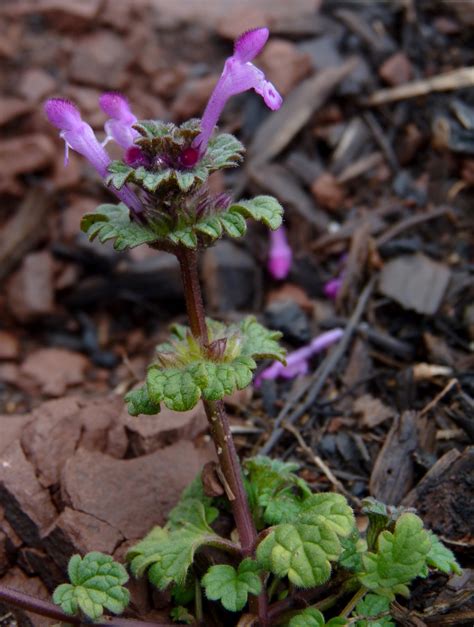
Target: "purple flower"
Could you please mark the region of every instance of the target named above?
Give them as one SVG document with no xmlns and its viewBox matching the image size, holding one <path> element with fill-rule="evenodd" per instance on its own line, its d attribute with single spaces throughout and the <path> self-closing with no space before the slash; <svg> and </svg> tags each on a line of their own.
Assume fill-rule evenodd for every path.
<svg viewBox="0 0 474 627">
<path fill-rule="evenodd" d="M 332 300 L 336 300 L 337 297 L 342 285 L 343 281 L 343 277 L 338 277 L 330 280 L 325 284 L 323 290 L 326 297 Z"/>
<path fill-rule="evenodd" d="M 301 375 L 307 374 L 309 370 L 309 359 L 315 354 L 324 350 L 329 347 L 340 339 L 344 333 L 343 329 L 339 328 L 335 328 L 316 337 L 307 345 L 288 354 L 285 366 L 279 362 L 273 362 L 269 367 L 262 371 L 255 381 L 255 386 L 258 387 L 263 379 L 275 379 L 279 377 L 287 379 L 291 379 Z"/>
<path fill-rule="evenodd" d="M 288 274 L 290 270 L 292 262 L 292 251 L 287 241 L 286 232 L 284 227 L 280 226 L 276 231 L 270 231 L 270 246 L 267 263 L 267 267 L 271 275 L 276 279 L 284 279 Z"/>
<path fill-rule="evenodd" d="M 109 117 L 104 126 L 106 134 L 106 138 L 103 144 L 104 146 L 108 141 L 113 140 L 118 144 L 125 149 L 134 145 L 134 140 L 140 134 L 131 126 L 137 122 L 137 118 L 132 112 L 126 98 L 121 94 L 114 92 L 109 92 L 102 95 L 99 100 L 100 107 Z"/>
<path fill-rule="evenodd" d="M 105 178 L 108 174 L 108 167 L 111 160 L 105 149 L 97 139 L 91 126 L 82 120 L 79 110 L 72 102 L 64 99 L 55 98 L 47 101 L 45 105 L 45 111 L 49 121 L 60 130 L 60 136 L 65 142 L 65 162 L 67 166 L 69 147 L 85 157 L 95 168 L 101 177 Z M 119 190 L 112 187 L 111 191 L 131 209 L 138 214 L 144 208 L 137 196 L 127 186 Z"/>
<path fill-rule="evenodd" d="M 266 80 L 263 72 L 250 62 L 259 54 L 268 39 L 269 33 L 268 28 L 260 28 L 243 33 L 236 41 L 234 47 L 234 54 L 226 60 L 222 74 L 208 102 L 201 121 L 201 132 L 195 139 L 191 146 L 199 151 L 196 160 L 205 153 L 209 140 L 220 115 L 228 99 L 232 96 L 248 90 L 253 89 L 262 96 L 266 104 L 270 109 L 275 110 L 281 106 L 282 98 L 272 83 Z"/>
</svg>

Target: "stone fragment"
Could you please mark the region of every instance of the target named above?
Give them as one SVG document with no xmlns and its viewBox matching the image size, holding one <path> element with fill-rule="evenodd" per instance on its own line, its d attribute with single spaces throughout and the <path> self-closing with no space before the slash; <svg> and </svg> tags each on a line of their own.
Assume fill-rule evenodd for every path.
<svg viewBox="0 0 474 627">
<path fill-rule="evenodd" d="M 354 413 L 359 415 L 361 423 L 365 428 L 373 428 L 381 424 L 387 420 L 394 417 L 394 411 L 382 402 L 381 400 L 374 397 L 369 394 L 364 394 L 355 401 L 353 405 Z"/>
<path fill-rule="evenodd" d="M 62 396 L 68 387 L 77 385 L 83 382 L 86 370 L 89 365 L 89 361 L 84 355 L 60 348 L 45 348 L 32 352 L 23 363 L 21 369 L 22 374 L 31 378 L 35 383 L 39 385 L 43 393 L 50 396 Z"/>
<path fill-rule="evenodd" d="M 17 336 L 7 331 L 0 330 L 0 360 L 6 360 L 10 359 L 14 360 L 18 358 L 20 349 L 19 341 Z"/>
<path fill-rule="evenodd" d="M 17 439 L 0 454 L 0 503 L 4 508 L 6 518 L 16 532 L 24 542 L 31 546 L 37 546 L 40 542 L 40 538 L 43 531 L 52 524 L 57 515 L 56 510 L 47 491 L 41 485 L 37 477 L 33 466 L 27 459 Z"/>
<path fill-rule="evenodd" d="M 333 210 L 341 209 L 345 196 L 345 191 L 337 181 L 337 180 L 332 174 L 325 172 L 318 177 L 313 183 L 311 187 L 311 190 L 317 202 L 324 207 Z"/>
<path fill-rule="evenodd" d="M 60 569 L 65 571 L 70 557 L 76 553 L 85 554 L 91 551 L 99 551 L 111 555 L 123 538 L 120 532 L 105 522 L 88 514 L 66 507 L 50 528 L 45 533 L 42 544 L 44 548 Z"/>
<path fill-rule="evenodd" d="M 201 115 L 214 88 L 219 78 L 215 75 L 211 75 L 205 77 L 192 79 L 184 83 L 178 92 L 172 104 L 171 109 L 174 118 L 180 121 Z"/>
<path fill-rule="evenodd" d="M 449 268 L 445 265 L 434 261 L 422 254 L 402 256 L 391 260 L 384 266 L 380 277 L 379 290 L 382 294 L 391 298 L 407 309 L 411 309 L 421 314 L 433 315 L 439 309 L 451 276 Z"/>
<path fill-rule="evenodd" d="M 69 459 L 64 468 L 62 480 L 62 496 L 65 503 L 74 509 L 94 516 L 118 530 L 127 540 L 141 538 L 155 525 L 164 523 L 168 512 L 176 504 L 182 491 L 195 477 L 204 463 L 211 458 L 209 451 L 196 449 L 191 442 L 182 441 L 151 454 L 134 459 L 117 460 L 98 452 L 91 452 L 79 449 L 73 457 Z"/>
<path fill-rule="evenodd" d="M 57 149 L 55 145 L 49 137 L 39 134 L 27 134 L 29 135 L 15 137 L 0 141 L 0 170 L 4 178 L 11 178 L 17 175 L 41 170 L 45 168 L 54 161 Z"/>
<path fill-rule="evenodd" d="M 29 113 L 32 109 L 32 105 L 19 98 L 3 96 L 0 99 L 0 126 L 5 124 L 24 114 Z"/>
<path fill-rule="evenodd" d="M 50 487 L 58 482 L 60 470 L 68 458 L 74 454 L 81 432 L 81 425 L 77 417 L 79 406 L 77 401 L 71 397 L 45 402 L 31 414 L 32 421 L 24 428 L 21 437 L 22 447 L 29 460 L 36 467 L 38 479 L 44 487 Z"/>
<path fill-rule="evenodd" d="M 412 78 L 413 74 L 412 66 L 407 56 L 404 52 L 400 51 L 392 55 L 387 59 L 384 62 L 379 68 L 378 72 L 380 77 L 387 83 L 393 86 L 402 84 L 407 82 Z"/>
<path fill-rule="evenodd" d="M 8 556 L 7 547 L 7 537 L 5 533 L 0 530 L 0 577 L 4 575 L 7 571 L 9 567 L 10 563 Z"/>
<path fill-rule="evenodd" d="M 286 299 L 273 301 L 265 310 L 265 319 L 268 326 L 273 329 L 281 331 L 288 340 L 297 342 L 300 344 L 306 344 L 311 338 L 311 332 L 308 318 L 304 312 L 296 302 Z"/>
<path fill-rule="evenodd" d="M 165 407 L 161 409 L 160 413 L 154 416 L 142 415 L 135 417 L 130 416 L 124 407 L 121 417 L 126 430 L 131 452 L 136 456 L 146 455 L 180 440 L 191 440 L 198 434 L 206 429 L 207 421 L 202 404 L 198 403 L 193 409 L 185 412 L 175 412 Z"/>
<path fill-rule="evenodd" d="M 123 398 L 115 394 L 109 394 L 96 398 L 78 399 L 79 410 L 78 415 L 78 420 L 81 426 L 81 435 L 79 444 L 82 448 L 93 451 L 100 451 L 117 458 L 121 458 L 125 455 L 128 445 L 125 429 L 119 418 L 124 406 Z"/>
<path fill-rule="evenodd" d="M 7 286 L 8 303 L 12 312 L 19 321 L 24 322 L 33 321 L 36 317 L 52 313 L 54 304 L 53 279 L 53 259 L 48 251 L 43 251 L 28 254 L 24 259 L 19 269 L 10 279 Z"/>
<path fill-rule="evenodd" d="M 127 80 L 126 71 L 132 59 L 130 51 L 124 46 L 121 37 L 108 30 L 100 30 L 86 36 L 76 45 L 70 67 L 70 78 L 78 82 L 107 89 L 122 89 Z"/>
<path fill-rule="evenodd" d="M 25 2 L 14 3 L 9 13 L 18 16 L 31 14 L 35 16 L 44 16 L 55 28 L 69 30 L 77 31 L 91 25 L 91 21 L 98 15 L 99 8 L 102 3 L 101 0 L 82 0 L 78 2 L 75 0 L 28 0 Z"/>
<path fill-rule="evenodd" d="M 21 79 L 18 90 L 21 95 L 28 101 L 33 103 L 37 103 L 43 100 L 55 90 L 56 84 L 54 79 L 50 74 L 43 70 L 38 68 L 31 68 L 26 70 Z"/>
<path fill-rule="evenodd" d="M 0 585 L 28 594 L 42 600 L 50 602 L 51 597 L 49 592 L 39 577 L 28 577 L 19 567 L 15 566 L 5 576 L 0 579 Z M 32 625 L 35 627 L 51 627 L 51 619 L 36 614 L 15 609 L 14 614 L 16 619 L 13 624 L 22 627 L 29 627 Z M 0 603 L 0 614 L 7 615 L 12 612 L 12 608 Z"/>
<path fill-rule="evenodd" d="M 301 51 L 296 45 L 287 40 L 281 39 L 271 39 L 267 44 L 258 59 L 258 64 L 264 71 L 268 80 L 271 81 L 282 95 L 286 95 L 304 78 L 311 73 L 312 67 L 312 61 L 310 55 Z"/>
<path fill-rule="evenodd" d="M 24 546 L 19 550 L 16 562 L 22 569 L 27 574 L 31 577 L 37 575 L 46 586 L 51 593 L 58 585 L 64 582 L 67 568 L 61 569 L 58 566 L 44 550 L 32 547 Z"/>
<path fill-rule="evenodd" d="M 218 34 L 223 37 L 234 41 L 239 35 L 249 30 L 260 27 L 267 23 L 267 15 L 263 9 L 257 6 L 243 7 L 236 4 L 217 22 L 216 30 Z"/>
<path fill-rule="evenodd" d="M 188 73 L 188 68 L 183 64 L 177 63 L 176 65 L 159 71 L 154 77 L 153 75 L 152 87 L 153 91 L 160 96 L 167 98 L 174 97 L 179 88 L 185 80 Z"/>
<path fill-rule="evenodd" d="M 254 310 L 258 308 L 262 298 L 262 271 L 255 263 L 253 258 L 245 250 L 226 240 L 221 240 L 213 247 L 206 250 L 203 261 L 203 279 L 206 301 L 211 309 L 216 312 L 223 312 L 241 309 Z"/>
</svg>

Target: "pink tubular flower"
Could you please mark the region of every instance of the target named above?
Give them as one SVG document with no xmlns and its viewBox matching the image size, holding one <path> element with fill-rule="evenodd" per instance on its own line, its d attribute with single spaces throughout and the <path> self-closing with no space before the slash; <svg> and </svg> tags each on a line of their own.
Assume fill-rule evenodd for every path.
<svg viewBox="0 0 474 627">
<path fill-rule="evenodd" d="M 325 284 L 323 290 L 326 297 L 332 300 L 336 300 L 337 297 L 342 285 L 343 281 L 343 277 L 338 277 L 330 280 Z"/>
<path fill-rule="evenodd" d="M 271 275 L 276 279 L 284 279 L 288 274 L 290 270 L 292 261 L 292 251 L 287 241 L 286 232 L 284 227 L 280 226 L 276 231 L 270 231 L 270 246 L 267 263 L 267 267 Z"/>
<path fill-rule="evenodd" d="M 301 375 L 307 374 L 309 370 L 309 360 L 313 355 L 326 349 L 339 340 L 344 335 L 344 330 L 340 328 L 335 328 L 333 330 L 323 333 L 315 338 L 307 345 L 288 354 L 286 366 L 278 362 L 273 362 L 269 367 L 262 371 L 255 381 L 255 386 L 258 387 L 263 379 L 275 379 L 279 377 L 287 379 L 291 379 Z"/>
<path fill-rule="evenodd" d="M 103 93 L 99 100 L 100 107 L 109 117 L 104 126 L 106 134 L 106 138 L 103 144 L 104 146 L 108 141 L 113 140 L 126 150 L 134 145 L 134 140 L 140 134 L 131 126 L 137 122 L 137 118 L 132 112 L 127 100 L 123 95 L 113 92 Z"/>
<path fill-rule="evenodd" d="M 276 110 L 281 106 L 282 98 L 272 83 L 266 80 L 263 72 L 250 62 L 260 53 L 268 38 L 269 34 L 268 28 L 258 28 L 247 32 L 240 36 L 235 42 L 233 55 L 226 60 L 222 74 L 208 102 L 201 121 L 201 132 L 193 142 L 192 147 L 198 151 L 196 159 L 205 153 L 209 140 L 220 115 L 227 101 L 232 96 L 253 89 L 262 96 L 267 106 L 272 110 Z"/>
<path fill-rule="evenodd" d="M 79 110 L 72 102 L 64 99 L 55 98 L 47 101 L 45 105 L 45 110 L 48 120 L 60 130 L 60 136 L 65 142 L 65 162 L 67 166 L 69 147 L 85 157 L 95 168 L 101 177 L 105 178 L 108 174 L 108 167 L 111 160 L 105 149 L 97 139 L 91 126 L 82 120 Z M 131 209 L 136 213 L 140 213 L 143 209 L 141 202 L 131 190 L 124 186 L 122 189 L 118 190 L 112 187 L 111 191 Z"/>
</svg>

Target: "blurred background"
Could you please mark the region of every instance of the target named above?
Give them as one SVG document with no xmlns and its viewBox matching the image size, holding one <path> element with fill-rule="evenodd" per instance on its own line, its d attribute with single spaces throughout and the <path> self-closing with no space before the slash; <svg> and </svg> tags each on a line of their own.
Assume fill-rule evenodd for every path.
<svg viewBox="0 0 474 627">
<path fill-rule="evenodd" d="M 63 141 L 45 119 L 42 103 L 50 96 L 70 98 L 102 139 L 105 118 L 97 103 L 102 91 L 123 91 L 138 118 L 157 118 L 177 122 L 200 116 L 239 33 L 266 24 L 272 36 L 256 62 L 284 96 L 283 108 L 272 114 L 252 91 L 230 100 L 220 121 L 220 129 L 237 134 L 248 150 L 244 167 L 213 175 L 210 185 L 214 191 L 228 190 L 236 199 L 262 193 L 275 195 L 285 207 L 285 229 L 294 258 L 288 275 L 279 281 L 268 272 L 269 236 L 265 228 L 251 225 L 244 241 L 223 241 L 202 255 L 201 276 L 209 313 L 230 320 L 251 312 L 268 325 L 282 331 L 289 351 L 304 345 L 319 333 L 353 322 L 347 348 L 323 378 L 316 376 L 317 394 L 300 412 L 304 420 L 298 424 L 310 450 L 327 461 L 348 492 L 358 498 L 370 493 L 397 505 L 442 456 L 454 450 L 464 465 L 463 476 L 473 476 L 472 456 L 464 452 L 473 439 L 474 336 L 472 208 L 474 177 L 474 2 L 467 0 L 397 0 L 382 2 L 325 0 L 180 0 L 1 0 L 0 13 L 0 411 L 6 416 L 26 414 L 52 399 L 119 396 L 144 376 L 145 367 L 172 321 L 185 319 L 179 274 L 173 257 L 142 248 L 124 254 L 88 240 L 79 230 L 81 216 L 111 197 L 85 160 L 73 152 L 65 169 Z M 228 402 L 240 450 L 245 454 L 258 452 L 274 431 L 273 421 L 289 398 L 292 411 L 301 407 L 290 399 L 302 380 L 269 380 Z M 98 449 L 118 458 L 144 455 L 182 438 L 192 439 L 204 429 L 186 426 L 150 440 L 128 423 L 119 449 L 101 443 Z M 288 430 L 275 439 L 270 452 L 299 460 L 315 487 L 328 487 L 328 477 L 318 469 Z M 457 503 L 456 526 L 448 514 L 436 531 L 469 553 L 473 532 L 469 506 Z M 471 487 L 449 485 L 442 494 L 466 493 Z M 3 442 L 12 446 L 20 431 L 13 427 Z M 387 487 L 387 476 L 402 467 L 404 474 Z M 409 438 L 400 437 L 399 415 L 404 418 Z M 316 355 L 310 366 L 315 373 L 324 356 Z M 326 287 L 333 278 L 338 280 L 335 293 Z M 406 410 L 422 412 L 415 418 L 406 418 Z M 57 490 L 57 475 L 46 485 Z M 441 503 L 439 493 L 429 503 Z"/>
</svg>

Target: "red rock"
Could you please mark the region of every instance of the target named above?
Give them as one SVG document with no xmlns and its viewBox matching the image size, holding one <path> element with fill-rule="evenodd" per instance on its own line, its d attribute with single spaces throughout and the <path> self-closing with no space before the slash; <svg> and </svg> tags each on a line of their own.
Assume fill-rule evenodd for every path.
<svg viewBox="0 0 474 627">
<path fill-rule="evenodd" d="M 323 173 L 315 180 L 311 187 L 311 190 L 317 202 L 325 208 L 333 210 L 341 209 L 345 196 L 344 189 L 339 184 L 333 175 L 329 173 Z"/>
<path fill-rule="evenodd" d="M 89 365 L 89 361 L 84 355 L 60 348 L 44 348 L 31 353 L 23 363 L 21 367 L 22 374 L 29 377 L 41 388 L 43 393 L 52 396 L 61 396 L 66 391 L 67 387 L 77 385 L 83 382 L 86 369 Z"/>
<path fill-rule="evenodd" d="M 123 397 L 109 393 L 102 397 L 78 400 L 79 408 L 78 419 L 81 425 L 81 436 L 79 444 L 82 448 L 93 451 L 98 450 L 116 458 L 124 457 L 128 447 L 128 442 L 124 427 L 119 418 L 124 405 Z"/>
<path fill-rule="evenodd" d="M 192 117 L 201 115 L 214 88 L 219 78 L 215 75 L 211 75 L 201 78 L 193 79 L 186 82 L 178 92 L 174 101 L 171 107 L 171 111 L 174 117 L 178 120 L 184 120 Z"/>
<path fill-rule="evenodd" d="M 80 223 L 82 218 L 85 213 L 94 212 L 98 204 L 97 199 L 87 196 L 74 195 L 71 198 L 69 203 L 61 215 L 61 224 L 62 234 L 65 240 L 74 240 L 80 231 Z"/>
<path fill-rule="evenodd" d="M 390 85 L 399 85 L 407 82 L 412 78 L 413 70 L 410 61 L 404 52 L 397 52 L 391 56 L 380 66 L 378 71 L 379 75 L 384 81 Z"/>
<path fill-rule="evenodd" d="M 0 415 L 0 454 L 9 447 L 11 443 L 18 439 L 25 428 L 32 419 L 32 415 L 28 414 L 26 415 Z"/>
<path fill-rule="evenodd" d="M 56 83 L 52 76 L 42 69 L 34 68 L 26 70 L 21 79 L 18 91 L 28 101 L 35 103 L 42 101 L 47 96 L 51 94 L 55 89 Z"/>
<path fill-rule="evenodd" d="M 173 443 L 179 440 L 191 440 L 198 434 L 206 429 L 207 421 L 202 404 L 198 403 L 192 410 L 185 412 L 175 412 L 163 407 L 159 414 L 153 416 L 141 415 L 137 417 L 130 416 L 125 407 L 122 413 L 121 418 L 126 430 L 132 452 L 135 456 L 146 455 Z"/>
<path fill-rule="evenodd" d="M 18 337 L 9 332 L 0 330 L 0 360 L 11 359 L 17 359 L 19 355 L 20 347 Z"/>
<path fill-rule="evenodd" d="M 10 279 L 7 286 L 8 304 L 15 317 L 22 322 L 30 321 L 40 316 L 52 313 L 54 304 L 53 281 L 53 261 L 49 251 L 42 251 L 28 254 L 23 260 L 21 267 Z"/>
<path fill-rule="evenodd" d="M 99 518 L 121 532 L 126 539 L 142 538 L 155 525 L 164 523 L 167 512 L 176 504 L 182 491 L 195 477 L 203 465 L 210 457 L 208 450 L 198 450 L 189 442 L 182 441 L 151 454 L 134 459 L 117 460 L 97 452 L 90 452 L 80 449 L 65 465 L 61 484 L 63 500 L 72 508 Z"/>
<path fill-rule="evenodd" d="M 289 41 L 282 39 L 273 39 L 268 42 L 258 60 L 257 64 L 262 68 L 266 75 L 267 79 L 274 83 L 276 87 L 282 95 L 288 94 L 300 81 L 311 73 L 312 67 L 312 63 L 310 55 L 299 50 L 297 46 Z"/>
<path fill-rule="evenodd" d="M 0 126 L 9 122 L 20 116 L 30 112 L 32 109 L 32 105 L 21 99 L 12 97 L 5 96 L 0 98 Z"/>
<path fill-rule="evenodd" d="M 77 82 L 96 86 L 107 89 L 122 89 L 127 81 L 126 71 L 132 59 L 130 51 L 124 46 L 121 38 L 109 30 L 100 30 L 86 36 L 76 45 L 70 67 L 70 77 Z"/>
<path fill-rule="evenodd" d="M 4 508 L 6 518 L 16 532 L 24 542 L 31 546 L 39 546 L 41 536 L 44 530 L 50 526 L 56 518 L 57 513 L 47 490 L 42 487 L 37 478 L 33 465 L 27 460 L 19 442 L 15 441 L 5 450 L 0 454 L 0 503 Z"/>
<path fill-rule="evenodd" d="M 0 530 L 0 577 L 6 573 L 9 567 L 10 561 L 8 557 L 7 546 L 7 537 L 4 532 Z"/>
<path fill-rule="evenodd" d="M 17 137 L 0 141 L 0 170 L 4 178 L 10 178 L 17 175 L 42 170 L 52 163 L 56 154 L 56 146 L 47 136 L 39 134 L 28 134 L 30 135 Z"/>
<path fill-rule="evenodd" d="M 90 25 L 91 21 L 97 16 L 102 0 L 82 0 L 78 3 L 77 0 L 24 0 L 26 1 L 14 3 L 9 9 L 8 14 L 14 16 L 19 16 L 31 14 L 44 16 L 55 28 L 64 29 L 79 30 Z"/>
<path fill-rule="evenodd" d="M 50 594 L 43 582 L 37 577 L 29 577 L 18 567 L 13 567 L 5 576 L 0 579 L 0 584 L 13 589 L 33 596 L 46 601 L 50 601 Z M 49 627 L 51 626 L 51 619 L 35 614 L 21 610 L 15 610 L 15 615 L 18 617 L 14 624 L 20 626 Z M 0 603 L 0 608 L 2 608 L 2 613 L 7 615 L 11 609 Z"/>
<path fill-rule="evenodd" d="M 19 372 L 20 372 L 18 365 L 13 363 L 0 363 L 0 380 L 3 383 L 8 383 L 12 385 L 18 385 L 20 382 Z"/>
<path fill-rule="evenodd" d="M 22 569 L 27 574 L 31 577 L 37 575 L 46 586 L 51 593 L 59 584 L 64 583 L 66 569 L 62 570 L 58 566 L 44 550 L 32 547 L 24 546 L 19 549 L 16 562 Z"/>
<path fill-rule="evenodd" d="M 123 539 L 119 531 L 115 529 L 108 524 L 88 514 L 66 507 L 53 524 L 51 528 L 45 532 L 45 536 L 43 540 L 43 547 L 61 569 L 66 570 L 69 558 L 76 553 L 85 554 L 91 551 L 99 551 L 108 554 L 112 554 Z"/>
</svg>

